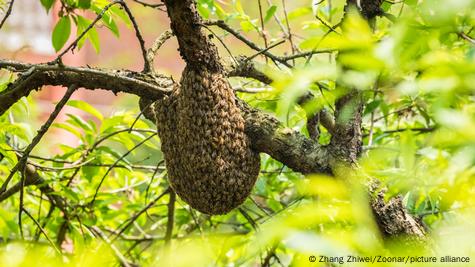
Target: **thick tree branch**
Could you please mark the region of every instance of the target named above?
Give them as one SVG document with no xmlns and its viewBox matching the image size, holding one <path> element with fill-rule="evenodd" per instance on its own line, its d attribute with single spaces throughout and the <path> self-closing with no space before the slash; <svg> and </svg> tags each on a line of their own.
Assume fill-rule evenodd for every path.
<svg viewBox="0 0 475 267">
<path fill-rule="evenodd" d="M 156 99 L 171 91 L 173 82 L 170 77 L 162 75 L 148 75 L 130 71 L 118 70 L 105 70 L 89 68 L 42 64 L 30 64 L 6 60 L 0 60 L 0 69 L 7 69 L 14 72 L 20 73 L 16 81 L 8 86 L 6 90 L 0 93 L 0 116 L 20 99 L 25 96 L 28 96 L 31 91 L 46 85 L 70 86 L 71 84 L 75 84 L 79 87 L 93 90 L 98 89 L 103 89 L 111 91 L 115 93 L 122 92 L 133 94 L 147 98 Z"/>
<path fill-rule="evenodd" d="M 245 120 L 245 130 L 247 135 L 250 136 L 253 148 L 257 151 L 266 153 L 287 166 L 296 171 L 304 173 L 331 173 L 331 167 L 329 164 L 328 150 L 326 146 L 322 146 L 317 142 L 307 138 L 300 133 L 289 128 L 284 127 L 277 119 L 270 115 L 251 107 L 243 101 L 238 101 L 240 107 L 243 112 Z"/>
<path fill-rule="evenodd" d="M 363 105 L 362 93 L 356 90 L 351 90 L 350 92 L 336 101 L 335 120 L 331 142 L 333 156 L 338 160 L 350 164 L 355 164 L 362 150 L 362 134 L 361 129 Z"/>
<path fill-rule="evenodd" d="M 274 81 L 264 73 L 256 68 L 254 62 L 242 56 L 236 58 L 237 61 L 231 66 L 226 69 L 227 73 L 229 77 L 240 77 L 251 78 L 261 82 L 265 84 L 270 84 Z"/>
<path fill-rule="evenodd" d="M 180 54 L 184 60 L 188 65 L 204 67 L 209 70 L 216 70 L 221 71 L 222 67 L 216 46 L 210 41 L 208 36 L 203 33 L 202 28 L 202 21 L 197 11 L 193 0 L 161 0 L 166 4 L 168 15 L 171 21 L 171 27 L 178 41 Z"/>
</svg>

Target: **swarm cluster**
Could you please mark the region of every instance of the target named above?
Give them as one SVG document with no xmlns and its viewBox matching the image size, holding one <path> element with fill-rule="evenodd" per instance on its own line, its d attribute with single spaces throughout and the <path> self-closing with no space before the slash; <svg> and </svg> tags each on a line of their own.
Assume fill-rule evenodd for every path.
<svg viewBox="0 0 475 267">
<path fill-rule="evenodd" d="M 250 193 L 258 175 L 260 163 L 258 154 L 250 149 L 250 143 L 244 132 L 244 120 L 236 103 L 234 94 L 230 85 L 221 72 L 210 72 L 204 68 L 194 67 L 186 67 L 182 75 L 181 87 L 174 90 L 173 94 L 161 100 L 155 106 L 158 132 L 162 141 L 162 148 L 167 164 L 168 178 L 172 187 L 178 195 L 192 207 L 207 214 L 222 214 L 228 212 L 242 203 Z"/>
</svg>

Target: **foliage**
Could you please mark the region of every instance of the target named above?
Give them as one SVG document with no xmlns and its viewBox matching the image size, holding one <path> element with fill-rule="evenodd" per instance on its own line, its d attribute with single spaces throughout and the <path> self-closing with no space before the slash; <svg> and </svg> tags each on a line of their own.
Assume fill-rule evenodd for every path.
<svg viewBox="0 0 475 267">
<path fill-rule="evenodd" d="M 343 256 L 350 255 L 373 256 L 465 256 L 475 260 L 475 247 L 470 237 L 475 236 L 474 214 L 475 194 L 475 40 L 470 36 L 475 20 L 475 2 L 468 0 L 440 1 L 436 0 L 384 2 L 383 10 L 395 18 L 395 22 L 382 16 L 371 26 L 353 10 L 340 27 L 332 27 L 342 21 L 344 1 L 297 1 L 284 9 L 280 1 L 272 1 L 258 14 L 255 2 L 199 0 L 198 9 L 203 18 L 221 18 L 253 40 L 274 43 L 285 37 L 293 52 L 305 51 L 324 52 L 294 60 L 292 70 L 273 64 L 262 57 L 260 68 L 274 80 L 271 89 L 252 94 L 240 93 L 240 97 L 252 105 L 276 115 L 290 128 L 307 133 L 306 116 L 322 109 L 333 110 L 333 101 L 346 92 L 346 88 L 356 88 L 363 92 L 365 100 L 363 133 L 365 145 L 359 172 L 352 177 L 331 178 L 319 175 L 302 176 L 266 155 L 261 155 L 261 173 L 251 196 L 241 208 L 226 215 L 212 217 L 193 211 L 182 201 L 177 201 L 171 245 L 164 238 L 167 228 L 170 194 L 163 195 L 146 213 L 134 218 L 148 203 L 162 194 L 168 186 L 165 169 L 153 125 L 141 118 L 136 121 L 138 110 L 127 110 L 107 116 L 85 102 L 70 99 L 68 106 L 83 111 L 83 116 L 69 114 L 65 122 L 55 122 L 55 129 L 73 134 L 81 143 L 75 147 L 47 142 L 34 151 L 31 161 L 45 181 L 67 204 L 67 214 L 51 205 L 38 186 L 25 187 L 25 207 L 44 228 L 46 236 L 26 214 L 22 215 L 25 241 L 19 242 L 18 214 L 19 198 L 15 195 L 1 203 L 0 232 L 5 244 L 0 250 L 0 262 L 8 266 L 35 266 L 46 262 L 52 266 L 107 266 L 116 264 L 118 254 L 146 266 L 254 266 L 267 261 L 275 265 L 308 266 L 310 255 Z M 433 242 L 428 247 L 415 249 L 395 240 L 385 243 L 377 228 L 368 205 L 367 192 L 360 186 L 374 176 L 390 189 L 389 196 L 402 195 L 407 210 L 426 225 Z M 0 163 L 0 173 L 3 180 L 18 160 L 16 154 L 30 142 L 37 125 L 32 124 L 35 111 L 29 111 L 34 100 L 29 99 L 18 103 L 0 118 L 0 151 L 5 157 Z M 81 12 L 100 13 L 109 2 L 104 0 L 83 1 L 62 0 L 59 20 L 52 33 L 53 47 L 59 52 L 69 39 L 73 21 L 79 36 L 91 22 Z M 104 25 L 119 37 L 117 19 L 130 23 L 123 10 L 115 6 L 104 13 L 100 23 L 86 34 L 78 48 L 87 38 L 99 52 L 99 37 L 95 28 Z M 308 89 L 317 97 L 303 108 L 295 103 Z M 254 88 L 265 87 L 258 82 L 233 79 L 233 85 Z M 63 257 L 57 255 L 46 235 L 64 249 Z M 320 143 L 327 143 L 331 135 L 321 126 Z M 54 0 L 40 0 L 44 7 L 51 12 Z M 12 77 L 6 73 L 1 81 L 3 89 Z M 289 52 L 287 48 L 279 46 L 276 51 Z M 293 39 L 289 38 L 290 29 L 295 30 Z M 384 265 L 393 266 L 404 264 L 395 262 Z M 326 266 L 317 262 L 310 266 Z M 458 262 L 455 266 L 471 266 Z M 66 235 L 60 234 L 66 226 Z M 354 266 L 373 265 L 360 263 Z"/>
</svg>

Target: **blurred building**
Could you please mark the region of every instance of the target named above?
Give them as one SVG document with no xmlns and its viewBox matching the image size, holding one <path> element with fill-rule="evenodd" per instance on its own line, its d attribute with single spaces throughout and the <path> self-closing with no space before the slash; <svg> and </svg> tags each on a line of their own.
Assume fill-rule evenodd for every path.
<svg viewBox="0 0 475 267">
<path fill-rule="evenodd" d="M 16 60 L 31 63 L 42 63 L 50 61 L 56 57 L 56 53 L 53 48 L 51 38 L 53 29 L 58 19 L 59 1 L 48 13 L 38 0 L 16 0 L 11 14 L 4 26 L 0 31 L 0 58 Z M 120 29 L 120 38 L 115 37 L 104 25 L 97 28 L 100 36 L 101 50 L 97 54 L 88 40 L 81 50 L 66 54 L 63 60 L 64 64 L 75 66 L 84 66 L 88 65 L 94 67 L 125 69 L 140 71 L 143 66 L 142 56 L 139 44 L 132 28 L 128 28 L 125 23 L 117 19 L 116 22 Z M 133 2 L 128 2 L 133 12 L 148 46 L 152 44 L 156 37 L 169 28 L 169 22 L 164 12 L 144 7 Z M 107 115 L 123 106 L 113 105 L 118 101 L 124 102 L 123 95 L 116 96 L 110 92 L 102 90 L 79 90 L 74 94 L 73 98 L 87 101 Z M 158 54 L 156 65 L 161 72 L 176 75 L 180 73 L 183 67 L 183 63 L 179 58 L 176 41 L 171 39 L 164 46 Z M 59 87 L 49 87 L 34 95 L 37 100 L 41 112 L 40 117 L 45 118 L 52 110 L 55 104 L 63 95 L 66 89 Z M 73 25 L 71 32 L 70 43 L 76 36 L 76 30 Z M 96 14 L 89 12 L 81 15 L 94 19 Z M 79 113 L 73 109 L 69 109 L 65 112 Z"/>
</svg>

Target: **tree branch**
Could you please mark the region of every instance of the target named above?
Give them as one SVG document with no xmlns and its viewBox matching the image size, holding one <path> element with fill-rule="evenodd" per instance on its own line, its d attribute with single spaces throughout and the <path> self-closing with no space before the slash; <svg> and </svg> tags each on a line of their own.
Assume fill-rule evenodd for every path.
<svg viewBox="0 0 475 267">
<path fill-rule="evenodd" d="M 68 86 L 75 83 L 78 87 L 94 90 L 97 89 L 103 89 L 111 91 L 115 93 L 122 92 L 138 95 L 138 96 L 153 99 L 157 99 L 172 90 L 173 80 L 169 77 L 162 75 L 143 74 L 131 71 L 117 70 L 106 70 L 91 68 L 63 66 L 59 65 L 37 64 L 30 64 L 6 60 L 0 60 L 0 69 L 7 69 L 14 72 L 20 73 L 16 81 L 8 86 L 8 88 L 0 93 L 0 115 L 1 115 L 24 96 L 28 96 L 31 91 L 46 85 Z"/>
<path fill-rule="evenodd" d="M 306 173 L 331 173 L 331 167 L 328 158 L 328 147 L 322 146 L 317 142 L 307 138 L 302 134 L 289 128 L 284 127 L 277 119 L 270 115 L 253 108 L 243 101 L 239 100 L 238 103 L 243 113 L 245 121 L 245 129 L 246 133 L 251 139 L 253 149 L 257 151 L 267 153 L 275 159 L 281 162 L 295 171 Z"/>
<path fill-rule="evenodd" d="M 170 188 L 169 197 L 169 202 L 167 206 L 168 210 L 167 217 L 167 226 L 164 240 L 166 244 L 169 244 L 171 240 L 173 233 L 175 211 L 176 193 L 171 189 Z"/>
<path fill-rule="evenodd" d="M 161 34 L 154 42 L 152 46 L 148 49 L 147 54 L 147 61 L 149 62 L 150 66 L 152 69 L 153 71 L 154 59 L 155 57 L 157 52 L 165 42 L 173 36 L 173 32 L 171 30 L 167 30 Z"/>
<path fill-rule="evenodd" d="M 10 15 L 11 14 L 14 2 L 14 0 L 11 0 L 10 2 L 7 10 L 4 17 L 3 17 L 1 22 L 0 23 L 0 29 L 2 28 L 7 19 Z"/>
<path fill-rule="evenodd" d="M 216 46 L 210 40 L 208 36 L 203 33 L 202 28 L 202 21 L 196 9 L 194 0 L 163 0 L 167 8 L 167 12 L 171 22 L 171 28 L 178 41 L 180 54 L 184 60 L 188 65 L 195 66 L 204 67 L 209 70 L 216 70 L 220 71 L 222 68 Z"/>
</svg>

